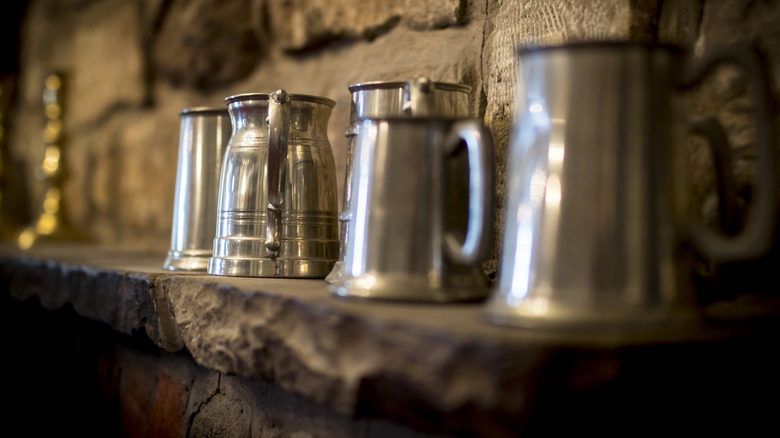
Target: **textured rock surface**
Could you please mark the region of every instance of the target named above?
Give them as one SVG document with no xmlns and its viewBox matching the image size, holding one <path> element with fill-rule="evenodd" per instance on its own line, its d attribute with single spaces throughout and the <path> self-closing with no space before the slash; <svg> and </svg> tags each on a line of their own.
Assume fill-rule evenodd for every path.
<svg viewBox="0 0 780 438">
<path fill-rule="evenodd" d="M 153 50 L 154 66 L 163 77 L 175 85 L 207 90 L 217 88 L 246 77 L 255 67 L 265 45 L 265 41 L 258 41 L 258 33 L 253 32 L 250 10 L 251 0 L 200 0 L 196 1 L 172 1 L 161 19 L 163 25 L 153 39 Z"/>
<path fill-rule="evenodd" d="M 357 39 L 361 38 L 371 40 L 402 23 L 415 30 L 431 30 L 455 25 L 461 15 L 461 0 L 435 0 L 419 2 L 411 2 L 407 0 L 372 0 L 357 2 L 346 0 L 263 0 L 255 3 L 263 3 L 267 11 L 268 30 L 281 49 L 297 51 L 308 49 L 339 39 Z"/>
<path fill-rule="evenodd" d="M 518 431 L 550 427 L 549 421 L 561 415 L 575 417 L 585 428 L 599 426 L 597 413 L 614 412 L 626 420 L 645 422 L 647 409 L 661 402 L 672 414 L 667 419 L 698 427 L 702 417 L 758 404 L 743 404 L 747 392 L 780 387 L 775 371 L 779 360 L 765 348 L 766 337 L 775 336 L 780 306 L 776 295 L 752 295 L 739 300 L 719 302 L 704 311 L 710 320 L 691 327 L 657 327 L 633 331 L 586 333 L 517 330 L 487 325 L 481 319 L 479 305 L 420 305 L 339 300 L 328 295 L 322 281 L 215 277 L 161 272 L 162 255 L 88 247 L 62 246 L 25 253 L 5 250 L 0 258 L 0 291 L 17 302 L 39 302 L 42 308 L 53 310 L 72 306 L 76 313 L 143 341 L 149 339 L 163 350 L 190 354 L 197 364 L 220 374 L 198 377 L 169 370 L 150 383 L 142 372 L 125 396 L 153 400 L 159 407 L 131 415 L 153 419 L 152 411 L 174 409 L 182 391 L 192 393 L 185 412 L 193 431 L 240 436 L 249 428 L 255 433 L 259 416 L 293 415 L 287 409 L 311 412 L 309 405 L 341 417 L 388 420 L 428 433 L 494 437 L 515 436 Z M 302 399 L 271 410 L 258 404 L 258 396 L 282 390 Z M 319 419 L 304 426 L 333 428 L 334 437 L 345 424 Z M 153 384 L 160 385 L 158 399 L 142 388 Z M 266 420 L 260 430 L 273 431 Z M 655 427 L 669 427 L 660 420 Z"/>
</svg>

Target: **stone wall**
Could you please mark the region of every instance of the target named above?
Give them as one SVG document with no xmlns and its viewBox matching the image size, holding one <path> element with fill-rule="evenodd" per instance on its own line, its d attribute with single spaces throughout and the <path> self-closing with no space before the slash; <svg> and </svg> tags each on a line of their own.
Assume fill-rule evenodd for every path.
<svg viewBox="0 0 780 438">
<path fill-rule="evenodd" d="M 403 80 L 422 74 L 437 80 L 466 83 L 472 87 L 470 107 L 473 116 L 483 119 L 494 135 L 497 151 L 497 185 L 498 225 L 503 221 L 505 155 L 511 130 L 517 48 L 528 45 L 602 39 L 676 42 L 693 49 L 698 56 L 710 48 L 727 43 L 755 41 L 766 57 L 775 97 L 780 87 L 780 1 L 705 0 L 685 2 L 653 0 L 368 0 L 364 1 L 330 0 L 30 0 L 22 25 L 18 98 L 10 133 L 9 154 L 27 172 L 15 187 L 27 190 L 34 211 L 41 187 L 34 170 L 42 160 L 42 80 L 48 71 L 61 70 L 68 76 L 68 99 L 64 114 L 66 178 L 64 196 L 72 223 L 96 242 L 134 246 L 164 251 L 169 248 L 179 129 L 178 111 L 186 107 L 223 104 L 225 96 L 247 92 L 267 92 L 280 87 L 292 92 L 327 96 L 337 102 L 328 130 L 340 175 L 345 171 L 345 130 L 348 120 L 350 84 L 375 80 Z M 734 163 L 744 205 L 750 202 L 753 131 L 745 81 L 740 74 L 725 69 L 690 99 L 691 115 L 719 115 L 735 144 Z M 715 202 L 706 148 L 692 142 L 697 211 L 712 219 Z"/>
</svg>

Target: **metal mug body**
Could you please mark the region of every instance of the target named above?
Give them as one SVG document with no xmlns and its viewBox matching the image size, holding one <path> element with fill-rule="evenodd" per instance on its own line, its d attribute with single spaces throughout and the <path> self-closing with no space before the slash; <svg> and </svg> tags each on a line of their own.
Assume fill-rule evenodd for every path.
<svg viewBox="0 0 780 438">
<path fill-rule="evenodd" d="M 329 291 L 336 296 L 378 299 L 439 302 L 482 299 L 487 295 L 489 284 L 478 262 L 484 258 L 492 229 L 493 147 L 489 135 L 479 122 L 469 119 L 437 118 L 382 118 L 361 120 L 356 142 L 350 213 L 352 228 L 346 243 L 346 254 L 341 282 L 329 284 Z M 447 169 L 456 146 L 466 141 L 471 170 L 458 174 Z M 464 234 L 448 228 L 446 217 L 466 211 L 470 218 Z M 467 181 L 468 192 L 452 194 L 452 188 L 458 185 L 456 180 Z"/>
<path fill-rule="evenodd" d="M 471 87 L 464 84 L 431 81 L 426 78 L 419 78 L 414 80 L 404 81 L 381 81 L 353 84 L 348 88 L 351 94 L 350 123 L 345 132 L 347 141 L 346 154 L 346 169 L 344 175 L 344 186 L 341 212 L 339 216 L 340 224 L 340 249 L 339 258 L 330 274 L 326 278 L 327 283 L 340 283 L 343 271 L 343 265 L 346 255 L 346 245 L 350 230 L 349 208 L 351 200 L 351 181 L 353 177 L 355 140 L 362 118 L 435 116 L 446 117 L 469 117 L 469 94 Z"/>
<path fill-rule="evenodd" d="M 506 220 L 497 287 L 485 306 L 486 317 L 492 323 L 530 327 L 593 328 L 694 321 L 698 318 L 691 276 L 693 259 L 692 218 L 689 209 L 689 163 L 684 141 L 687 126 L 680 108 L 680 96 L 688 59 L 684 51 L 675 47 L 624 43 L 592 43 L 524 50 L 520 52 L 514 130 L 509 152 Z M 700 241 L 717 241 L 714 235 Z"/>
<path fill-rule="evenodd" d="M 263 277 L 323 278 L 329 273 L 338 256 L 337 197 L 335 162 L 327 136 L 327 125 L 335 102 L 323 97 L 289 94 L 281 90 L 272 94 L 245 94 L 228 97 L 226 101 L 233 125 L 221 176 L 216 233 L 208 273 L 214 275 Z"/>
<path fill-rule="evenodd" d="M 224 155 L 231 132 L 231 121 L 226 108 L 195 107 L 180 111 L 180 132 L 174 206 L 173 213 L 171 246 L 163 266 L 165 270 L 206 271 L 212 248 L 215 227 L 220 175 Z"/>
</svg>

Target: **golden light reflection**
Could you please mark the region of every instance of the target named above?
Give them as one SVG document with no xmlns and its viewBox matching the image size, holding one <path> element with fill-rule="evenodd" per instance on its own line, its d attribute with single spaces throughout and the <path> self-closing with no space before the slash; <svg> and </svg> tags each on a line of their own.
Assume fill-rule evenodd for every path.
<svg viewBox="0 0 780 438">
<path fill-rule="evenodd" d="M 59 89 L 61 85 L 61 80 L 59 76 L 55 74 L 52 74 L 47 77 L 45 81 L 45 87 L 49 89 L 54 90 Z"/>
<path fill-rule="evenodd" d="M 531 313 L 537 316 L 540 316 L 546 314 L 548 310 L 548 301 L 545 299 L 538 299 L 534 300 L 531 306 Z"/>
<path fill-rule="evenodd" d="M 49 213 L 43 213 L 36 222 L 35 230 L 38 234 L 45 235 L 52 233 L 56 227 L 57 223 L 57 217 Z"/>
<path fill-rule="evenodd" d="M 61 172 L 65 167 L 63 145 L 63 134 L 64 126 L 61 118 L 65 109 L 62 104 L 62 90 L 65 79 L 58 74 L 50 74 L 45 79 L 43 94 L 44 109 L 46 120 L 41 133 L 41 138 L 46 142 L 42 161 L 35 175 L 43 179 L 45 189 L 41 198 L 37 217 L 33 219 L 29 225 L 17 234 L 16 241 L 18 247 L 25 250 L 42 243 L 57 241 L 88 241 L 89 237 L 79 232 L 72 227 L 64 213 L 66 209 L 61 189 L 62 183 Z"/>
<path fill-rule="evenodd" d="M 47 124 L 43 134 L 43 140 L 47 143 L 53 143 L 57 141 L 61 133 L 62 125 L 61 121 L 57 120 L 50 120 Z"/>
<path fill-rule="evenodd" d="M 546 209 L 555 209 L 559 207 L 561 202 L 562 193 L 561 186 L 561 182 L 559 176 L 554 174 L 549 176 L 547 182 L 545 197 L 545 205 Z"/>
<path fill-rule="evenodd" d="M 55 103 L 51 103 L 47 105 L 46 104 L 45 113 L 46 111 L 46 116 L 50 119 L 58 119 L 61 113 L 61 108 L 59 104 Z"/>
<path fill-rule="evenodd" d="M 46 150 L 44 160 L 42 166 L 43 170 L 48 174 L 52 174 L 58 170 L 60 161 L 60 149 L 56 146 L 49 146 Z"/>
<path fill-rule="evenodd" d="M 58 188 L 50 188 L 47 192 L 43 204 L 43 208 L 46 213 L 52 214 L 56 213 L 59 209 L 59 205 L 61 198 L 61 194 Z"/>
<path fill-rule="evenodd" d="M 17 237 L 17 244 L 21 249 L 26 250 L 31 248 L 36 239 L 37 235 L 34 229 L 30 227 L 23 230 Z"/>
<path fill-rule="evenodd" d="M 376 278 L 372 275 L 367 275 L 360 277 L 355 280 L 355 287 L 362 289 L 369 289 L 373 288 L 376 284 Z"/>
</svg>

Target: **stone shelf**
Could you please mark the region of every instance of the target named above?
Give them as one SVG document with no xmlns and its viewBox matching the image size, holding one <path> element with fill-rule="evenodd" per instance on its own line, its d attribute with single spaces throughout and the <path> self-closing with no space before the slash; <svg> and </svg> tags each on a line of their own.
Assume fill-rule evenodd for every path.
<svg viewBox="0 0 780 438">
<path fill-rule="evenodd" d="M 703 321 L 690 326 L 656 327 L 633 331 L 569 332 L 498 327 L 483 322 L 481 303 L 434 305 L 340 299 L 329 295 L 323 280 L 231 278 L 161 270 L 165 255 L 89 245 L 63 244 L 22 251 L 6 246 L 0 252 L 0 288 L 17 302 L 37 301 L 44 310 L 71 306 L 79 316 L 102 323 L 121 334 L 149 339 L 164 352 L 187 352 L 198 365 L 222 374 L 275 385 L 341 416 L 387 420 L 438 436 L 512 436 L 520 431 L 592 430 L 635 424 L 662 431 L 667 427 L 720 430 L 724 427 L 779 427 L 762 415 L 778 407 L 761 402 L 780 390 L 780 361 L 774 351 L 778 346 L 780 299 L 770 294 L 746 294 L 732 300 L 713 303 L 702 309 Z"/>
</svg>

